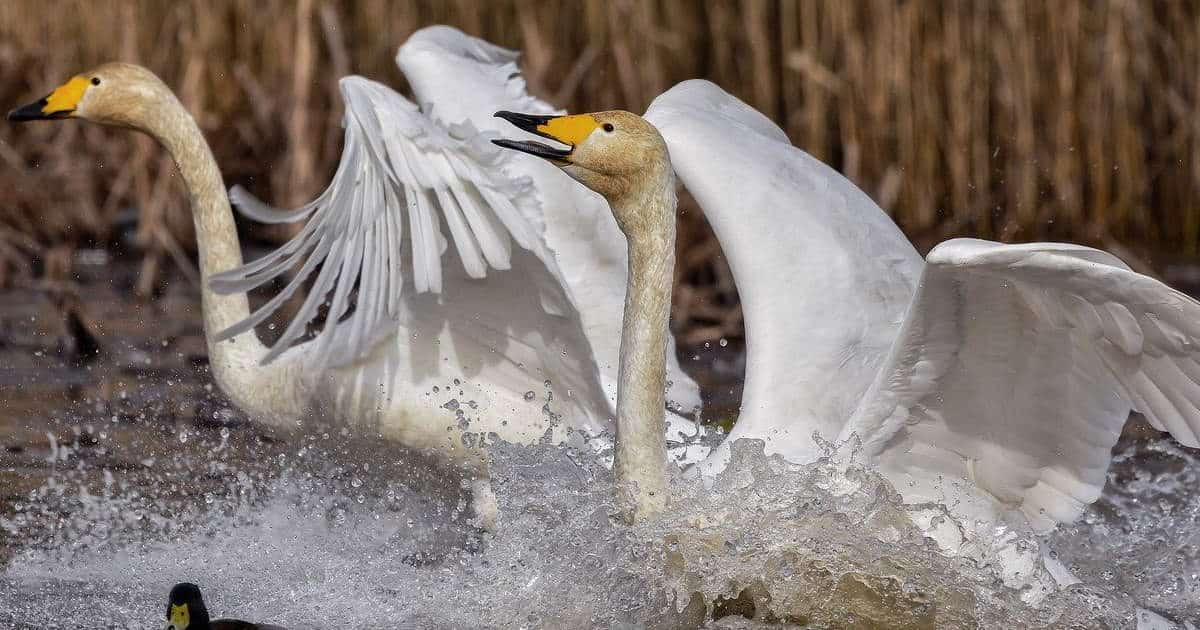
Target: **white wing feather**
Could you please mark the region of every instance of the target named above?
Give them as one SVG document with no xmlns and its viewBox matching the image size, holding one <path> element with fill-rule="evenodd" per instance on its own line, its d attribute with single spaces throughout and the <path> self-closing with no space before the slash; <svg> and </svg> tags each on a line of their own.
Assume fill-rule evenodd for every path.
<svg viewBox="0 0 1200 630">
<path fill-rule="evenodd" d="M 390 88 L 354 75 L 339 82 L 346 106 L 343 157 L 329 187 L 313 201 L 291 212 L 271 208 L 235 186 L 230 197 L 243 213 L 261 223 L 309 221 L 291 241 L 268 255 L 242 267 L 212 277 L 212 288 L 223 293 L 245 292 L 299 267 L 285 289 L 242 321 L 221 332 L 218 339 L 230 338 L 263 322 L 316 273 L 306 299 L 263 362 L 269 362 L 300 338 L 327 300 L 329 308 L 316 356 L 328 356 L 334 366 L 354 359 L 394 329 L 405 264 L 402 253 L 406 244 L 410 250 L 409 266 L 416 292 L 442 291 L 441 256 L 447 245 L 441 229 L 444 220 L 462 265 L 471 278 L 485 278 L 488 269 L 509 269 L 512 239 L 526 249 L 539 247 L 537 232 L 527 218 L 537 212 L 530 180 L 507 175 L 502 167 L 511 157 L 468 124 L 439 124 Z M 334 326 L 346 326 L 345 344 L 330 345 Z M 354 288 L 358 287 L 354 312 L 348 315 Z"/>
<path fill-rule="evenodd" d="M 529 223 L 538 227 L 548 250 L 542 258 L 562 284 L 571 304 L 564 306 L 551 303 L 543 293 L 543 307 L 578 313 L 610 404 L 615 404 L 621 321 L 627 273 L 626 243 L 605 200 L 568 178 L 556 167 L 538 158 L 511 152 L 514 158 L 504 166 L 511 175 L 532 179 L 540 205 Z M 518 54 L 445 26 L 433 26 L 416 31 L 400 49 L 396 61 L 413 89 L 415 99 L 437 120 L 468 122 L 481 130 L 498 132 L 505 137 L 519 137 L 525 134 L 493 114 L 500 109 L 533 114 L 562 114 L 560 110 L 528 94 L 517 64 Z M 672 341 L 668 354 L 668 401 L 685 412 L 701 406 L 698 385 L 680 368 Z"/>
<path fill-rule="evenodd" d="M 889 475 L 909 500 L 946 500 L 948 481 L 961 480 L 982 488 L 1002 504 L 1022 510 L 1036 529 L 1044 530 L 1073 519 L 1101 493 L 1115 443 L 1131 409 L 1141 411 L 1154 426 L 1170 431 L 1182 444 L 1200 447 L 1200 303 L 1155 280 L 1134 272 L 1110 254 L 1090 248 L 1060 244 L 1007 245 L 960 238 L 940 245 L 929 254 L 922 280 L 888 360 L 841 437 L 862 438 L 866 453 Z"/>
<path fill-rule="evenodd" d="M 895 224 L 863 192 L 831 168 L 790 144 L 786 135 L 765 116 L 708 81 L 684 81 L 655 99 L 645 116 L 664 135 L 678 177 L 698 201 L 729 262 L 744 309 L 747 344 L 747 362 L 741 414 L 728 439 L 705 466 L 709 472 L 724 465 L 730 441 L 740 438 L 764 439 L 767 450 L 801 462 L 819 453 L 811 435 L 817 432 L 834 439 L 873 380 L 888 351 L 910 299 L 922 261 Z"/>
</svg>

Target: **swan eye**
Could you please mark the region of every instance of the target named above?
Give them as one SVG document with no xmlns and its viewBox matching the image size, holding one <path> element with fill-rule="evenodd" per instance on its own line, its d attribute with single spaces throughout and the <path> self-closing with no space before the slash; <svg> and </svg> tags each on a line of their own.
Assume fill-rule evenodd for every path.
<svg viewBox="0 0 1200 630">
<path fill-rule="evenodd" d="M 91 82 L 92 85 L 100 85 L 101 81 L 102 80 L 98 77 L 92 77 Z"/>
<path fill-rule="evenodd" d="M 602 126 L 605 132 L 610 132 L 610 133 L 614 131 L 614 126 L 610 123 L 606 123 Z"/>
</svg>

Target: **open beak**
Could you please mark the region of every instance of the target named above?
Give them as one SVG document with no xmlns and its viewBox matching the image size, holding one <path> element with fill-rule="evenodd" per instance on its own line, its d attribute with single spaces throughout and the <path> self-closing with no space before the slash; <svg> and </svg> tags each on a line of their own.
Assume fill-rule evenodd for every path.
<svg viewBox="0 0 1200 630">
<path fill-rule="evenodd" d="M 76 76 L 45 97 L 8 113 L 7 120 L 14 122 L 22 122 L 34 120 L 46 120 L 67 118 L 73 115 L 77 106 L 89 84 L 88 80 L 81 76 Z"/>
<path fill-rule="evenodd" d="M 549 139 L 561 144 L 566 144 L 569 148 L 563 149 L 550 146 L 539 142 L 504 139 L 493 139 L 493 143 L 502 147 L 516 150 L 558 163 L 567 163 L 574 146 L 548 132 L 551 121 L 561 117 L 551 116 L 522 114 L 508 111 L 498 111 L 494 115 L 511 123 L 518 128 L 530 133 Z"/>
</svg>

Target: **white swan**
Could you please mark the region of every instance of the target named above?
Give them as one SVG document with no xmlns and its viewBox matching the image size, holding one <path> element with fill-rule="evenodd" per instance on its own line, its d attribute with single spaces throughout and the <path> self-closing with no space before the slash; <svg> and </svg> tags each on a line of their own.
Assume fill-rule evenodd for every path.
<svg viewBox="0 0 1200 630">
<path fill-rule="evenodd" d="M 571 183 L 544 162 L 492 146 L 483 130 L 502 124 L 490 114 L 505 107 L 552 113 L 553 108 L 527 95 L 513 53 L 443 26 L 416 32 L 396 57 L 424 111 L 387 87 L 357 76 L 340 81 L 346 105 L 344 155 L 330 187 L 312 203 L 292 213 L 272 210 L 235 188 L 233 195 L 244 212 L 262 221 L 309 220 L 297 237 L 268 256 L 243 266 L 233 219 L 219 171 L 198 127 L 165 85 L 144 68 L 112 63 L 71 79 L 46 98 L 10 114 L 10 120 L 77 118 L 141 129 L 158 139 L 176 160 L 192 199 L 200 258 L 204 320 L 213 377 L 234 404 L 258 421 L 290 432 L 315 419 L 335 422 L 440 456 L 472 473 L 476 511 L 489 521 L 495 516 L 482 448 L 496 438 L 518 443 L 567 440 L 570 429 L 597 436 L 612 426 L 620 326 L 615 316 L 623 299 L 626 261 L 623 242 L 603 200 Z M 315 279 L 304 305 L 272 348 L 265 347 L 252 330 L 313 274 Z M 281 293 L 252 314 L 245 292 L 297 266 L 301 269 Z M 699 408 L 698 388 L 670 358 L 671 396 L 678 409 Z M 314 339 L 299 343 L 307 325 L 327 303 L 326 323 Z M 681 420 L 674 435 L 691 431 Z M 445 256 L 447 232 L 454 251 Z"/>
<path fill-rule="evenodd" d="M 729 260 L 746 314 L 748 354 L 742 414 L 727 440 L 700 466 L 711 472 L 724 466 L 733 439 L 762 438 L 768 450 L 803 463 L 821 452 L 811 436 L 862 440 L 863 456 L 890 478 L 908 503 L 936 502 L 969 521 L 991 523 L 1015 508 L 1039 531 L 1072 519 L 1100 495 L 1113 445 L 1132 408 L 1191 448 L 1200 445 L 1200 303 L 1129 268 L 1105 251 L 1064 244 L 1007 245 L 972 239 L 949 240 L 932 250 L 924 263 L 897 228 L 868 197 L 834 171 L 798 149 L 764 116 L 708 82 L 689 80 L 657 98 L 643 119 L 623 111 L 560 117 L 497 113 L 523 129 L 564 144 L 560 150 L 537 142 L 497 140 L 499 145 L 540 156 L 607 198 L 629 242 L 633 268 L 625 314 L 619 400 L 638 401 L 618 407 L 617 451 L 630 465 L 616 468 L 624 486 L 661 486 L 663 438 L 653 426 L 660 389 L 649 373 L 660 369 L 665 337 L 675 202 L 670 166 L 701 204 Z M 661 508 L 657 499 L 636 495 L 644 512 Z"/>
</svg>

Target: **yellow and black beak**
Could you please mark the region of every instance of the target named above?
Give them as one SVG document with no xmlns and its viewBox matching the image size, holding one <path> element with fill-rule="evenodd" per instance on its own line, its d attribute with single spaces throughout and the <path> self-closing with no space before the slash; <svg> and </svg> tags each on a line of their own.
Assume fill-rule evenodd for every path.
<svg viewBox="0 0 1200 630">
<path fill-rule="evenodd" d="M 496 117 L 504 119 L 520 129 L 567 146 L 565 150 L 534 141 L 523 141 L 504 139 L 492 140 L 496 145 L 530 154 L 559 164 L 570 163 L 570 158 L 576 146 L 587 138 L 601 124 L 591 114 L 568 116 L 552 116 L 523 114 L 506 111 L 495 112 Z"/>
<path fill-rule="evenodd" d="M 77 76 L 56 89 L 50 94 L 44 98 L 14 110 L 8 113 L 7 120 L 15 122 L 21 122 L 33 120 L 47 120 L 71 117 L 90 83 L 85 77 Z"/>
<path fill-rule="evenodd" d="M 44 120 L 68 117 L 71 112 L 67 110 L 55 112 L 47 112 L 48 97 L 11 111 L 7 115 L 8 120 L 14 122 L 22 122 L 34 120 Z"/>
<path fill-rule="evenodd" d="M 504 139 L 493 139 L 493 143 L 499 146 L 523 152 L 555 162 L 567 162 L 573 147 L 562 149 L 553 147 L 534 141 L 527 141 Z M 494 115 L 511 123 L 518 128 L 533 134 L 561 143 L 566 144 L 546 131 L 550 122 L 559 117 L 550 116 L 521 114 L 507 111 L 498 111 Z"/>
</svg>

